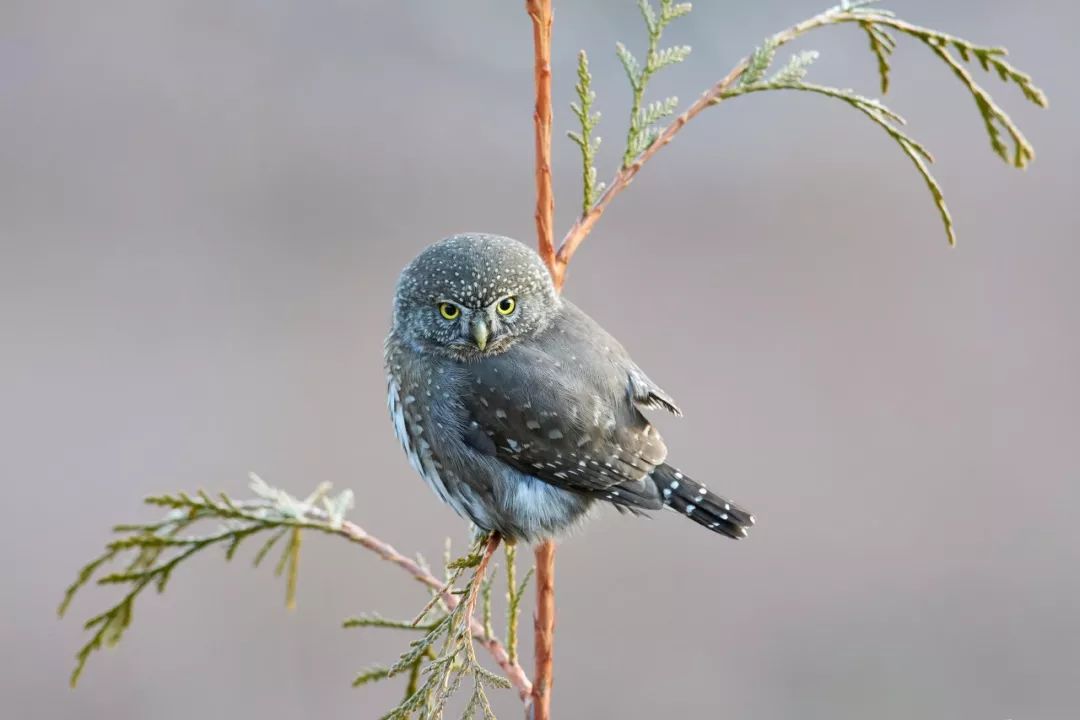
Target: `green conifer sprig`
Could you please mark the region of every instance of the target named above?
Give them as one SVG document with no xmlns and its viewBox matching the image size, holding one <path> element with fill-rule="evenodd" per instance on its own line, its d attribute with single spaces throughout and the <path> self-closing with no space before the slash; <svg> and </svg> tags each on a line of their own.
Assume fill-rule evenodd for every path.
<svg viewBox="0 0 1080 720">
<path fill-rule="evenodd" d="M 907 35 L 923 43 L 950 68 L 971 94 L 983 120 L 993 151 L 1005 161 L 1019 168 L 1025 168 L 1034 158 L 1034 150 L 1019 128 L 997 104 L 962 63 L 977 62 L 984 71 L 996 73 L 1001 81 L 1017 85 L 1026 100 L 1040 107 L 1048 107 L 1048 101 L 1044 92 L 1034 84 L 1030 75 L 1021 71 L 1006 60 L 1007 52 L 1005 48 L 980 45 L 953 35 L 900 20 L 893 13 L 863 3 L 850 7 L 839 6 L 826 14 L 826 24 L 857 22 L 871 37 L 871 48 L 877 58 L 884 93 L 888 88 L 889 66 L 888 57 L 895 47 L 895 41 L 889 30 Z M 1004 141 L 1002 131 L 1009 136 L 1011 147 Z M 953 55 L 952 50 L 960 56 L 960 61 Z"/>
<path fill-rule="evenodd" d="M 482 619 L 482 623 L 485 639 L 495 637 L 492 621 L 492 587 L 497 567 L 493 566 L 489 577 L 485 579 L 481 587 Z"/>
<path fill-rule="evenodd" d="M 977 45 L 961 38 L 899 20 L 892 12 L 871 6 L 873 1 L 843 3 L 785 32 L 770 37 L 752 53 L 737 84 L 714 98 L 713 102 L 763 90 L 801 90 L 839 99 L 856 108 L 884 129 L 910 159 L 925 182 L 941 217 L 950 246 L 956 243 L 955 228 L 940 185 L 928 168 L 934 159 L 926 149 L 899 128 L 903 120 L 880 103 L 858 95 L 849 90 L 804 83 L 806 72 L 817 55 L 806 52 L 793 56 L 787 65 L 764 80 L 779 47 L 813 29 L 827 25 L 851 22 L 857 23 L 869 37 L 870 48 L 876 59 L 882 92 L 889 90 L 891 69 L 890 58 L 897 45 L 891 31 L 906 34 L 925 44 L 961 81 L 972 96 L 980 113 L 993 151 L 1004 160 L 1019 168 L 1025 168 L 1034 158 L 1034 150 L 1019 128 L 976 81 L 971 73 L 961 62 L 977 61 L 984 70 L 995 72 L 1002 81 L 1015 84 L 1027 100 L 1041 107 L 1048 105 L 1045 95 L 1032 81 L 1029 75 L 1018 70 L 1004 59 L 1006 52 L 1003 48 Z M 949 51 L 955 49 L 960 61 Z"/>
<path fill-rule="evenodd" d="M 674 20 L 686 15 L 693 9 L 691 3 L 676 3 L 672 0 L 660 0 L 659 14 L 649 0 L 638 0 L 638 6 L 645 23 L 648 36 L 648 49 L 643 66 L 623 43 L 616 43 L 616 53 L 628 77 L 632 92 L 632 100 L 626 146 L 623 157 L 623 167 L 629 166 L 635 158 L 655 141 L 659 133 L 654 123 L 671 115 L 678 104 L 678 98 L 672 97 L 643 107 L 643 100 L 650 78 L 659 70 L 682 62 L 690 55 L 690 46 L 659 47 L 664 29 Z M 591 207 L 591 201 L 585 208 Z"/>
<path fill-rule="evenodd" d="M 582 171 L 583 189 L 582 212 L 587 212 L 604 188 L 604 183 L 597 184 L 597 171 L 595 165 L 595 156 L 601 141 L 599 136 L 594 138 L 592 134 L 601 119 L 600 113 L 592 113 L 592 105 L 596 96 L 591 87 L 591 79 L 586 52 L 582 49 L 578 56 L 578 66 L 577 70 L 578 82 L 575 87 L 578 102 L 571 102 L 572 111 L 579 121 L 580 132 L 568 131 L 568 136 L 580 149 L 582 157 Z"/>
<path fill-rule="evenodd" d="M 1034 150 L 1019 128 L 976 80 L 964 63 L 976 62 L 985 71 L 994 73 L 1004 82 L 1016 85 L 1027 100 L 1043 108 L 1048 105 L 1045 94 L 1033 83 L 1031 76 L 1007 62 L 1005 48 L 979 45 L 959 37 L 902 21 L 891 11 L 877 7 L 877 0 L 848 0 L 772 36 L 737 65 L 734 70 L 660 132 L 653 123 L 675 113 L 675 102 L 641 106 L 646 84 L 658 65 L 683 60 L 689 49 L 672 52 L 657 50 L 661 31 L 673 17 L 688 13 L 691 7 L 662 1 L 659 15 L 648 0 L 638 2 L 650 39 L 649 50 L 644 67 L 622 43 L 617 44 L 617 54 L 629 79 L 633 93 L 630 128 L 622 165 L 608 191 L 595 200 L 590 194 L 583 204 L 584 212 L 564 243 L 570 253 L 613 197 L 625 188 L 654 150 L 650 150 L 662 134 L 668 142 L 680 128 L 705 108 L 728 98 L 767 89 L 800 89 L 843 100 L 883 127 L 912 162 L 925 181 L 941 217 L 950 244 L 955 244 L 955 229 L 940 186 L 929 170 L 931 156 L 910 136 L 900 130 L 901 120 L 878 103 L 845 90 L 817 85 L 802 86 L 808 68 L 817 55 L 809 51 L 793 56 L 787 65 L 766 79 L 779 48 L 819 27 L 855 22 L 867 36 L 877 67 L 882 93 L 887 93 L 891 82 L 891 59 L 897 45 L 894 33 L 909 35 L 926 45 L 959 78 L 971 95 L 983 121 L 993 152 L 1017 168 L 1025 168 L 1034 158 Z"/>
<path fill-rule="evenodd" d="M 928 45 L 938 57 L 950 67 L 956 75 L 969 89 L 983 120 L 993 151 L 1005 161 L 1010 162 L 1017 168 L 1025 168 L 1035 157 L 1034 149 L 1019 128 L 1011 119 L 994 101 L 988 92 L 975 82 L 970 72 L 950 54 L 946 47 L 934 41 L 928 41 Z M 1041 91 L 1027 83 L 1018 83 L 1027 98 L 1038 103 L 1039 98 L 1045 105 L 1045 98 L 1041 95 Z M 1002 138 L 1002 128 L 1009 135 L 1012 145 L 1012 154 L 1008 145 Z M 1004 78 L 1015 81 L 1017 74 L 1002 70 Z M 978 57 L 988 57 L 984 54 Z"/>
<path fill-rule="evenodd" d="M 955 244 L 956 238 L 954 224 L 940 185 L 929 169 L 929 164 L 933 162 L 933 157 L 925 147 L 897 126 L 906 124 L 903 118 L 877 100 L 860 96 L 851 90 L 806 83 L 800 80 L 770 80 L 745 87 L 729 96 L 769 90 L 793 90 L 818 94 L 842 101 L 860 111 L 884 130 L 897 144 L 913 163 L 927 185 L 940 216 L 950 245 Z"/>
<path fill-rule="evenodd" d="M 225 495 L 212 496 L 207 493 L 164 495 L 147 498 L 147 504 L 168 510 L 164 520 L 116 526 L 120 537 L 108 543 L 102 553 L 83 568 L 66 592 L 59 610 L 64 615 L 78 591 L 93 580 L 102 585 L 122 585 L 128 589 L 119 601 L 84 624 L 91 637 L 78 652 L 71 682 L 76 684 L 90 656 L 103 647 L 115 645 L 131 623 L 137 598 L 149 587 L 163 593 L 175 570 L 189 558 L 211 547 L 221 547 L 226 560 L 231 560 L 246 539 L 261 532 L 267 536 L 254 554 L 253 564 L 258 566 L 276 546 L 282 547 L 276 573 L 286 575 L 287 603 L 291 608 L 295 600 L 299 554 L 303 529 L 340 535 L 345 513 L 353 506 L 349 490 L 331 497 L 325 483 L 303 501 L 270 486 L 254 475 L 251 486 L 257 499 L 238 502 Z M 463 557 L 445 561 L 450 592 L 464 598 L 450 610 L 438 591 L 416 621 L 399 621 L 368 613 L 345 621 L 343 627 L 403 630 L 421 633 L 394 665 L 372 667 L 360 673 L 352 683 L 358 687 L 407 672 L 409 679 L 404 700 L 385 717 L 400 720 L 417 713 L 426 718 L 440 718 L 447 702 L 467 678 L 473 685 L 468 702 L 471 712 L 490 714 L 487 689 L 510 686 L 508 681 L 482 667 L 477 659 L 466 599 L 474 592 L 480 592 L 486 637 L 492 637 L 491 580 L 480 580 L 475 573 L 460 590 L 452 587 L 465 571 L 479 566 L 486 537 L 480 537 Z M 129 563 L 119 571 L 102 574 L 105 565 L 130 554 Z M 192 525 L 217 523 L 215 530 L 201 534 L 190 533 Z M 525 586 L 516 587 L 514 618 Z M 321 504 L 318 514 L 312 510 Z"/>
<path fill-rule="evenodd" d="M 784 86 L 800 83 L 806 75 L 810 66 L 819 58 L 819 52 L 812 50 L 807 50 L 792 56 L 787 64 L 779 70 L 762 85 L 767 86 Z"/>
<path fill-rule="evenodd" d="M 352 687 L 356 688 L 361 687 L 372 682 L 376 682 L 380 680 L 385 679 L 389 676 L 389 668 L 384 666 L 373 666 L 360 672 L 353 681 Z"/>
<path fill-rule="evenodd" d="M 877 60 L 881 91 L 883 95 L 888 93 L 889 88 L 891 67 L 889 59 L 896 46 L 895 39 L 885 30 L 871 22 L 861 21 L 860 24 L 867 35 L 871 51 Z"/>
<path fill-rule="evenodd" d="M 510 662 L 517 662 L 517 631 L 520 614 L 520 608 L 524 593 L 535 569 L 530 567 L 519 584 L 516 578 L 516 546 L 510 542 L 505 545 L 507 591 L 506 595 L 507 607 L 507 629 L 505 643 Z"/>
<path fill-rule="evenodd" d="M 108 543 L 102 553 L 82 568 L 64 595 L 57 612 L 63 616 L 80 590 L 92 581 L 103 586 L 125 586 L 128 590 L 114 605 L 85 622 L 85 629 L 92 632 L 89 639 L 78 652 L 70 683 L 76 685 L 91 655 L 102 648 L 116 645 L 131 624 L 135 602 L 145 590 L 152 588 L 159 593 L 164 592 L 176 569 L 193 556 L 212 547 L 222 547 L 225 560 L 231 560 L 247 537 L 266 532 L 269 536 L 253 557 L 257 567 L 283 536 L 289 538 L 277 567 L 277 575 L 287 572 L 286 601 L 289 607 L 294 606 L 302 529 L 308 529 L 334 534 L 340 529 L 341 517 L 352 506 L 352 494 L 348 490 L 331 499 L 325 496 L 330 486 L 322 485 L 304 502 L 268 486 L 256 477 L 251 485 L 260 499 L 237 503 L 225 495 L 213 497 L 202 491 L 193 496 L 184 493 L 146 498 L 147 504 L 168 509 L 165 518 L 155 523 L 118 525 L 113 530 L 124 536 Z M 326 521 L 316 521 L 306 515 L 305 510 L 321 500 L 326 510 Z M 194 524 L 212 521 L 220 525 L 212 532 L 201 534 L 184 534 Z M 124 569 L 106 574 L 100 573 L 105 566 L 129 553 L 130 559 Z"/>
<path fill-rule="evenodd" d="M 494 717 L 486 693 L 487 688 L 507 688 L 511 685 L 506 679 L 489 671 L 481 665 L 476 655 L 469 622 L 467 599 L 473 592 L 490 595 L 490 590 L 485 590 L 486 581 L 474 574 L 460 591 L 463 600 L 432 624 L 422 637 L 412 642 L 408 648 L 382 677 L 392 677 L 406 671 L 410 672 L 410 685 L 412 689 L 398 706 L 384 716 L 382 720 L 406 720 L 416 713 L 422 718 L 440 718 L 450 697 L 457 693 L 466 678 L 472 679 L 473 689 L 463 718 L 472 718 L 477 711 L 482 711 L 485 718 Z M 470 558 L 482 550 L 487 540 L 486 535 L 477 541 L 468 555 L 459 564 L 459 570 L 475 566 Z M 490 638 L 490 606 L 485 612 L 485 631 Z M 429 657 L 430 661 L 423 665 L 424 659 Z"/>
<path fill-rule="evenodd" d="M 342 628 L 375 628 L 396 629 L 428 632 L 435 627 L 431 624 L 422 624 L 409 620 L 393 620 L 385 618 L 375 613 L 370 613 L 347 619 L 342 623 Z"/>
<path fill-rule="evenodd" d="M 749 58 L 745 69 L 739 78 L 738 85 L 743 86 L 752 85 L 762 80 L 774 61 L 775 55 L 780 44 L 778 37 L 774 36 L 765 40 L 762 45 L 756 48 Z"/>
<path fill-rule="evenodd" d="M 433 651 L 429 650 L 425 655 L 414 663 L 410 670 L 404 693 L 404 698 L 408 699 L 417 691 L 418 687 L 424 660 L 429 659 L 434 660 L 435 656 Z M 387 673 L 389 672 L 389 668 L 387 668 Z M 357 687 L 354 681 L 354 687 Z"/>
</svg>

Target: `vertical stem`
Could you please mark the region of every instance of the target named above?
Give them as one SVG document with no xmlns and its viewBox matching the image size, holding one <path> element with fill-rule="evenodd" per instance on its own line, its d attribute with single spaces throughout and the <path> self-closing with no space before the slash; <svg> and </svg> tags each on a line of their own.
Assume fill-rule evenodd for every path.
<svg viewBox="0 0 1080 720">
<path fill-rule="evenodd" d="M 555 617 L 554 573 L 555 567 L 555 544 L 553 540 L 547 540 L 537 546 L 535 553 L 536 565 L 536 612 L 534 618 L 534 642 L 535 670 L 533 684 L 531 720 L 550 720 L 550 709 L 553 661 L 553 648 Z"/>
<path fill-rule="evenodd" d="M 520 600 L 517 596 L 516 555 L 516 544 L 508 541 L 505 545 L 507 585 L 507 627 L 506 650 L 511 662 L 517 662 L 517 630 L 520 607 Z"/>
<path fill-rule="evenodd" d="M 286 605 L 288 610 L 295 610 L 297 589 L 299 558 L 301 546 L 302 535 L 299 527 L 294 527 L 292 531 L 287 551 L 288 553 L 288 560 L 286 590 Z"/>
<path fill-rule="evenodd" d="M 552 111 L 551 88 L 551 39 L 552 17 L 551 0 L 526 0 L 526 9 L 532 21 L 534 46 L 534 65 L 535 109 L 534 113 L 536 202 L 535 217 L 538 241 L 538 252 L 551 272 L 557 289 L 561 287 L 564 267 L 557 259 L 554 243 L 553 228 L 554 200 L 552 187 L 551 164 Z"/>
</svg>

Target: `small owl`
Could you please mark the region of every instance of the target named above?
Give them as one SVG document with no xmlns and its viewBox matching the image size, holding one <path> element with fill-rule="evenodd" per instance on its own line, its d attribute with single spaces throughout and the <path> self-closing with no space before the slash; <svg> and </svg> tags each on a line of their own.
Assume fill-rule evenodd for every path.
<svg viewBox="0 0 1080 720">
<path fill-rule="evenodd" d="M 624 348 L 591 318 L 556 292 L 547 269 L 533 250 L 512 239 L 484 234 L 454 235 L 427 248 L 404 269 L 397 284 L 392 328 L 385 347 L 390 411 L 397 434 L 413 466 L 443 501 L 482 530 L 496 531 L 509 540 L 539 541 L 558 535 L 578 524 L 598 501 L 635 514 L 667 507 L 712 530 L 732 538 L 744 537 L 754 518 L 665 462 L 668 448 L 642 411 L 658 409 L 681 415 L 674 401 L 633 362 Z"/>
</svg>

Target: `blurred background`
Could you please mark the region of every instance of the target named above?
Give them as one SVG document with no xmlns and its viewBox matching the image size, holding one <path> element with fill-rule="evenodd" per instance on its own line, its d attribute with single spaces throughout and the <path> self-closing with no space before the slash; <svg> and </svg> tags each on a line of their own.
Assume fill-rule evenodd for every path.
<svg viewBox="0 0 1080 720">
<path fill-rule="evenodd" d="M 425 596 L 403 573 L 338 540 L 313 537 L 305 544 L 297 611 L 285 612 L 280 580 L 209 554 L 178 572 L 165 596 L 146 597 L 121 648 L 93 657 L 77 692 L 66 687 L 83 620 L 103 608 L 111 593 L 88 591 L 63 623 L 53 613 L 63 589 L 103 542 L 112 523 L 153 518 L 141 496 L 198 487 L 244 495 L 248 470 L 301 496 L 322 480 L 357 491 L 356 522 L 403 549 L 438 558 L 446 535 L 463 544 L 467 529 L 410 470 L 387 419 L 381 354 L 396 274 L 424 245 L 456 231 L 485 230 L 533 242 L 531 29 L 520 2 L 102 0 L 92 3 L 3 0 L 0 12 L 0 479 L 6 510 L 0 533 L 7 564 L 0 590 L 0 696 L 10 719 L 376 718 L 399 699 L 400 681 L 352 691 L 354 672 L 396 658 L 407 638 L 391 631 L 341 631 L 340 620 L 366 610 L 412 618 Z M 1080 316 L 1075 69 L 1067 62 L 1080 12 L 1065 0 L 1033 3 L 894 1 L 903 17 L 989 44 L 1004 43 L 1052 98 L 1049 113 L 1025 104 L 1016 88 L 981 77 L 1035 143 L 1040 157 L 1024 174 L 993 157 L 971 97 L 921 45 L 901 40 L 889 102 L 940 158 L 936 170 L 956 218 L 961 245 L 950 251 L 922 179 L 885 135 L 848 107 L 817 97 L 778 93 L 741 99 L 701 115 L 619 197 L 572 264 L 566 293 L 625 343 L 640 364 L 682 404 L 686 419 L 656 418 L 680 467 L 756 512 L 760 524 L 748 541 L 733 544 L 666 513 L 645 522 L 606 513 L 560 549 L 555 717 L 1050 720 L 1075 717 L 1080 700 L 1080 482 Z M 571 224 L 580 202 L 577 149 L 566 139 L 577 49 L 589 49 L 602 120 L 601 178 L 615 170 L 625 133 L 629 91 L 612 49 L 620 38 L 640 53 L 644 33 L 632 0 L 556 3 L 554 60 L 557 234 Z M 688 62 L 655 78 L 653 98 L 676 93 L 688 103 L 768 34 L 824 9 L 819 0 L 703 3 L 666 38 L 695 47 Z M 876 94 L 875 62 L 860 31 L 829 28 L 791 48 L 823 51 L 810 78 Z M 497 698 L 501 718 L 520 716 L 509 691 Z"/>
</svg>

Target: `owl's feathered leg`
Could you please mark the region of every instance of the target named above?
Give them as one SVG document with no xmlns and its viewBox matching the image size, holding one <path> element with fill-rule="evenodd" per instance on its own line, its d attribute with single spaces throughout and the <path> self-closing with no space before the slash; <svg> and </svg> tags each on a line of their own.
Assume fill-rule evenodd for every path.
<svg viewBox="0 0 1080 720">
<path fill-rule="evenodd" d="M 657 467 L 651 475 L 664 498 L 665 503 L 674 510 L 713 531 L 735 539 L 746 537 L 748 530 L 754 523 L 754 517 L 746 511 L 727 500 L 709 491 L 703 486 L 669 465 L 664 464 Z"/>
</svg>

